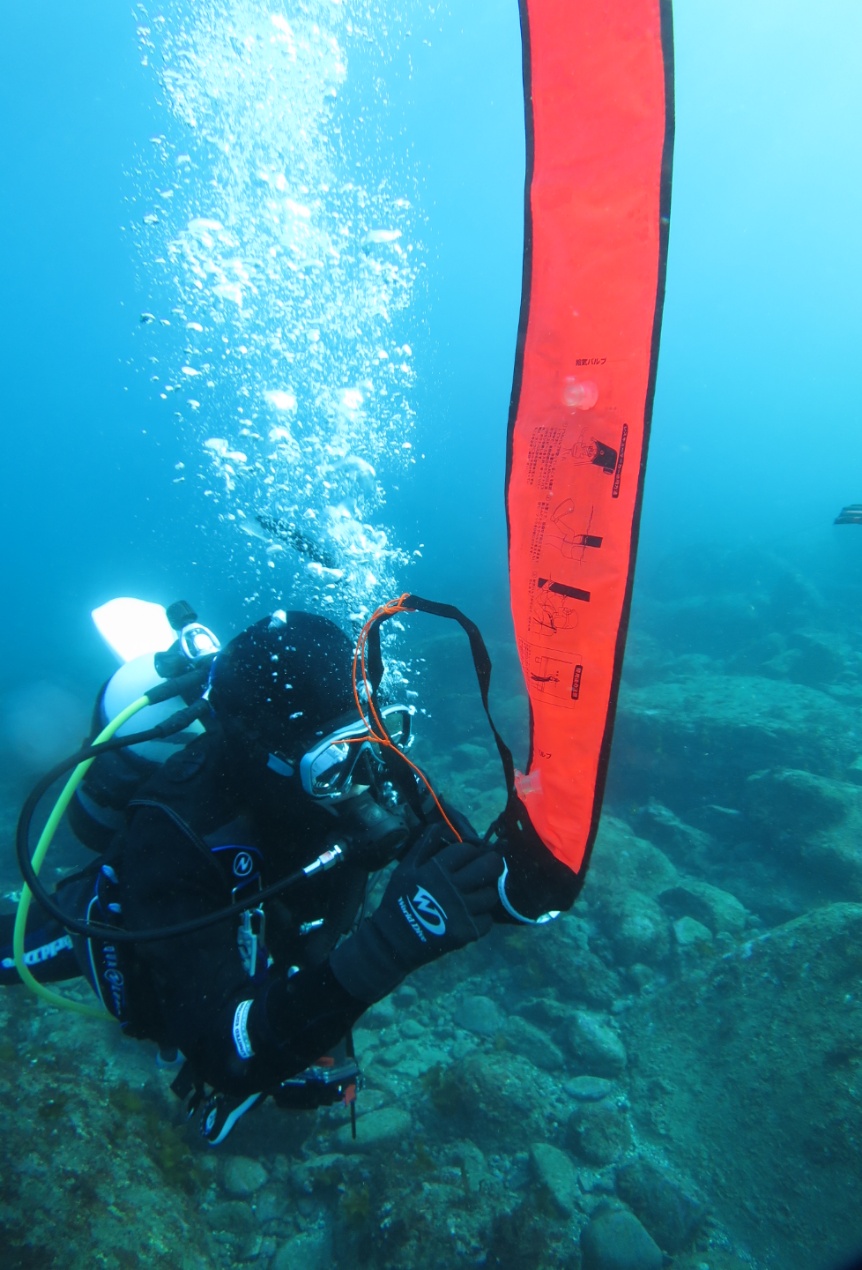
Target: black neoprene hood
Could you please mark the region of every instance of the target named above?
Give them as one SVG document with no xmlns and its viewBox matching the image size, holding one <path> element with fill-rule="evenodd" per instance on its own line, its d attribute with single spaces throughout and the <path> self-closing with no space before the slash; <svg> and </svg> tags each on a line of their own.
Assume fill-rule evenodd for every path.
<svg viewBox="0 0 862 1270">
<path fill-rule="evenodd" d="M 320 616 L 300 611 L 288 611 L 283 622 L 273 616 L 262 619 L 233 639 L 217 656 L 210 675 L 209 703 L 227 731 L 240 731 L 269 750 L 290 753 L 298 740 L 313 736 L 324 724 L 348 711 L 353 704 L 351 677 L 353 648 L 350 640 L 334 622 Z"/>
</svg>

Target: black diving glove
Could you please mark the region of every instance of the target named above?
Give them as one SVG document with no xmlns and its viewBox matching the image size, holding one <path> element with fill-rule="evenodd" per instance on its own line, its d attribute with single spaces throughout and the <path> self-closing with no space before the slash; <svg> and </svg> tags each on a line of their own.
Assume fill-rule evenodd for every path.
<svg viewBox="0 0 862 1270">
<path fill-rule="evenodd" d="M 352 997 L 370 1004 L 388 995 L 411 971 L 477 939 L 488 932 L 492 924 L 491 914 L 498 899 L 497 883 L 502 867 L 502 857 L 478 841 L 453 842 L 445 826 L 437 825 L 428 828 L 395 871 L 374 914 L 360 925 L 359 929 L 335 949 L 329 960 L 336 979 Z"/>
</svg>

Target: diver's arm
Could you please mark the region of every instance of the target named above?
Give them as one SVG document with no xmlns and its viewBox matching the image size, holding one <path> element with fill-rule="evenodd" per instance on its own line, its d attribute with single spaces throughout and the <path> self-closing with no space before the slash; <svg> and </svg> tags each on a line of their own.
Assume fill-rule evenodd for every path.
<svg viewBox="0 0 862 1270">
<path fill-rule="evenodd" d="M 187 936 L 137 945 L 137 958 L 155 1002 L 161 1035 L 154 1038 L 175 1044 L 192 1065 L 196 1076 L 218 1090 L 240 1096 L 271 1089 L 320 1057 L 343 1036 L 368 1005 L 354 999 L 337 983 L 326 961 L 290 976 L 281 968 L 251 980 L 243 964 L 237 944 L 237 918 L 231 918 Z M 193 919 L 225 907 L 224 883 L 193 844 L 169 819 L 150 808 L 136 812 L 126 838 L 123 867 L 123 912 L 127 929 L 149 929 Z"/>
<path fill-rule="evenodd" d="M 292 973 L 273 967 L 262 980 L 248 978 L 237 949 L 236 920 L 228 920 L 189 936 L 138 946 L 158 999 L 165 1034 L 191 1062 L 197 1077 L 221 1091 L 238 1096 L 269 1091 L 328 1052 L 371 1004 L 390 993 L 411 971 L 482 936 L 490 928 L 501 859 L 482 844 L 453 842 L 445 826 L 431 825 L 410 849 L 390 880 L 378 909 L 324 961 Z M 157 822 L 146 823 L 153 813 L 142 812 L 127 842 L 129 873 L 136 880 L 122 906 L 129 928 L 178 923 L 223 906 L 223 896 L 193 844 L 172 825 L 158 824 L 163 831 L 156 847 L 152 834 Z M 167 862 L 170 887 L 165 884 Z"/>
</svg>

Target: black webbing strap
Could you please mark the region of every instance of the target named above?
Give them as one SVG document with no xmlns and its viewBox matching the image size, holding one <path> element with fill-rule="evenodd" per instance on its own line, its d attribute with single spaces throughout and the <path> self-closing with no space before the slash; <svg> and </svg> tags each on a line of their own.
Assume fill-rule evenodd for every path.
<svg viewBox="0 0 862 1270">
<path fill-rule="evenodd" d="M 478 627 L 459 609 L 453 605 L 432 601 L 409 593 L 401 599 L 399 609 L 381 610 L 368 630 L 366 649 L 366 666 L 373 693 L 377 692 L 384 670 L 380 640 L 380 625 L 401 610 L 417 611 L 456 621 L 467 634 L 483 707 L 496 744 L 503 768 L 508 800 L 514 796 L 514 763 L 512 755 L 495 726 L 489 708 L 489 695 L 492 665 L 489 653 Z"/>
<path fill-rule="evenodd" d="M 400 598 L 400 603 L 380 610 L 369 627 L 366 642 L 366 669 L 374 696 L 384 673 L 379 630 L 382 622 L 404 610 L 422 612 L 456 621 L 467 634 L 484 710 L 497 746 L 504 772 L 507 795 L 504 809 L 484 835 L 490 840 L 498 839 L 502 845 L 508 868 L 506 891 L 522 920 L 534 920 L 549 912 L 567 909 L 571 906 L 583 882 L 584 872 L 576 874 L 552 855 L 534 828 L 526 808 L 515 790 L 513 757 L 496 728 L 489 710 L 489 691 L 492 665 L 486 646 L 477 626 L 456 607 L 408 594 Z"/>
</svg>

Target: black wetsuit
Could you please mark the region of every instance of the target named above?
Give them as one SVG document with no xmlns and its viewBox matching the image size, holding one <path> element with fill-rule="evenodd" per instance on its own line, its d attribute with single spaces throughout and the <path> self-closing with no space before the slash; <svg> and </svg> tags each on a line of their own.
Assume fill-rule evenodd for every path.
<svg viewBox="0 0 862 1270">
<path fill-rule="evenodd" d="M 114 921 L 128 929 L 151 929 L 180 923 L 225 907 L 303 868 L 336 839 L 346 847 L 346 861 L 263 903 L 264 930 L 255 916 L 251 924 L 260 937 L 255 966 L 250 965 L 249 940 L 240 934 L 242 918 L 231 918 L 192 934 L 151 942 L 115 945 L 105 962 L 105 941 L 72 940 L 50 921 L 40 923 L 37 908 L 28 927 L 28 947 L 63 944 L 30 968 L 43 981 L 84 973 L 130 1034 L 179 1049 L 189 1063 L 194 1080 L 237 1098 L 270 1091 L 320 1057 L 341 1040 L 366 1007 L 339 984 L 329 967 L 329 953 L 361 915 L 369 875 L 367 869 L 350 863 L 350 843 L 337 818 L 303 796 L 286 806 L 262 795 L 250 806 L 241 767 L 216 728 L 173 757 L 148 780 L 128 807 L 128 827 L 108 855 L 65 888 L 68 911 Z M 404 845 L 417 835 L 418 823 L 404 811 Z M 15 978 L 6 956 L 0 982 Z"/>
</svg>

